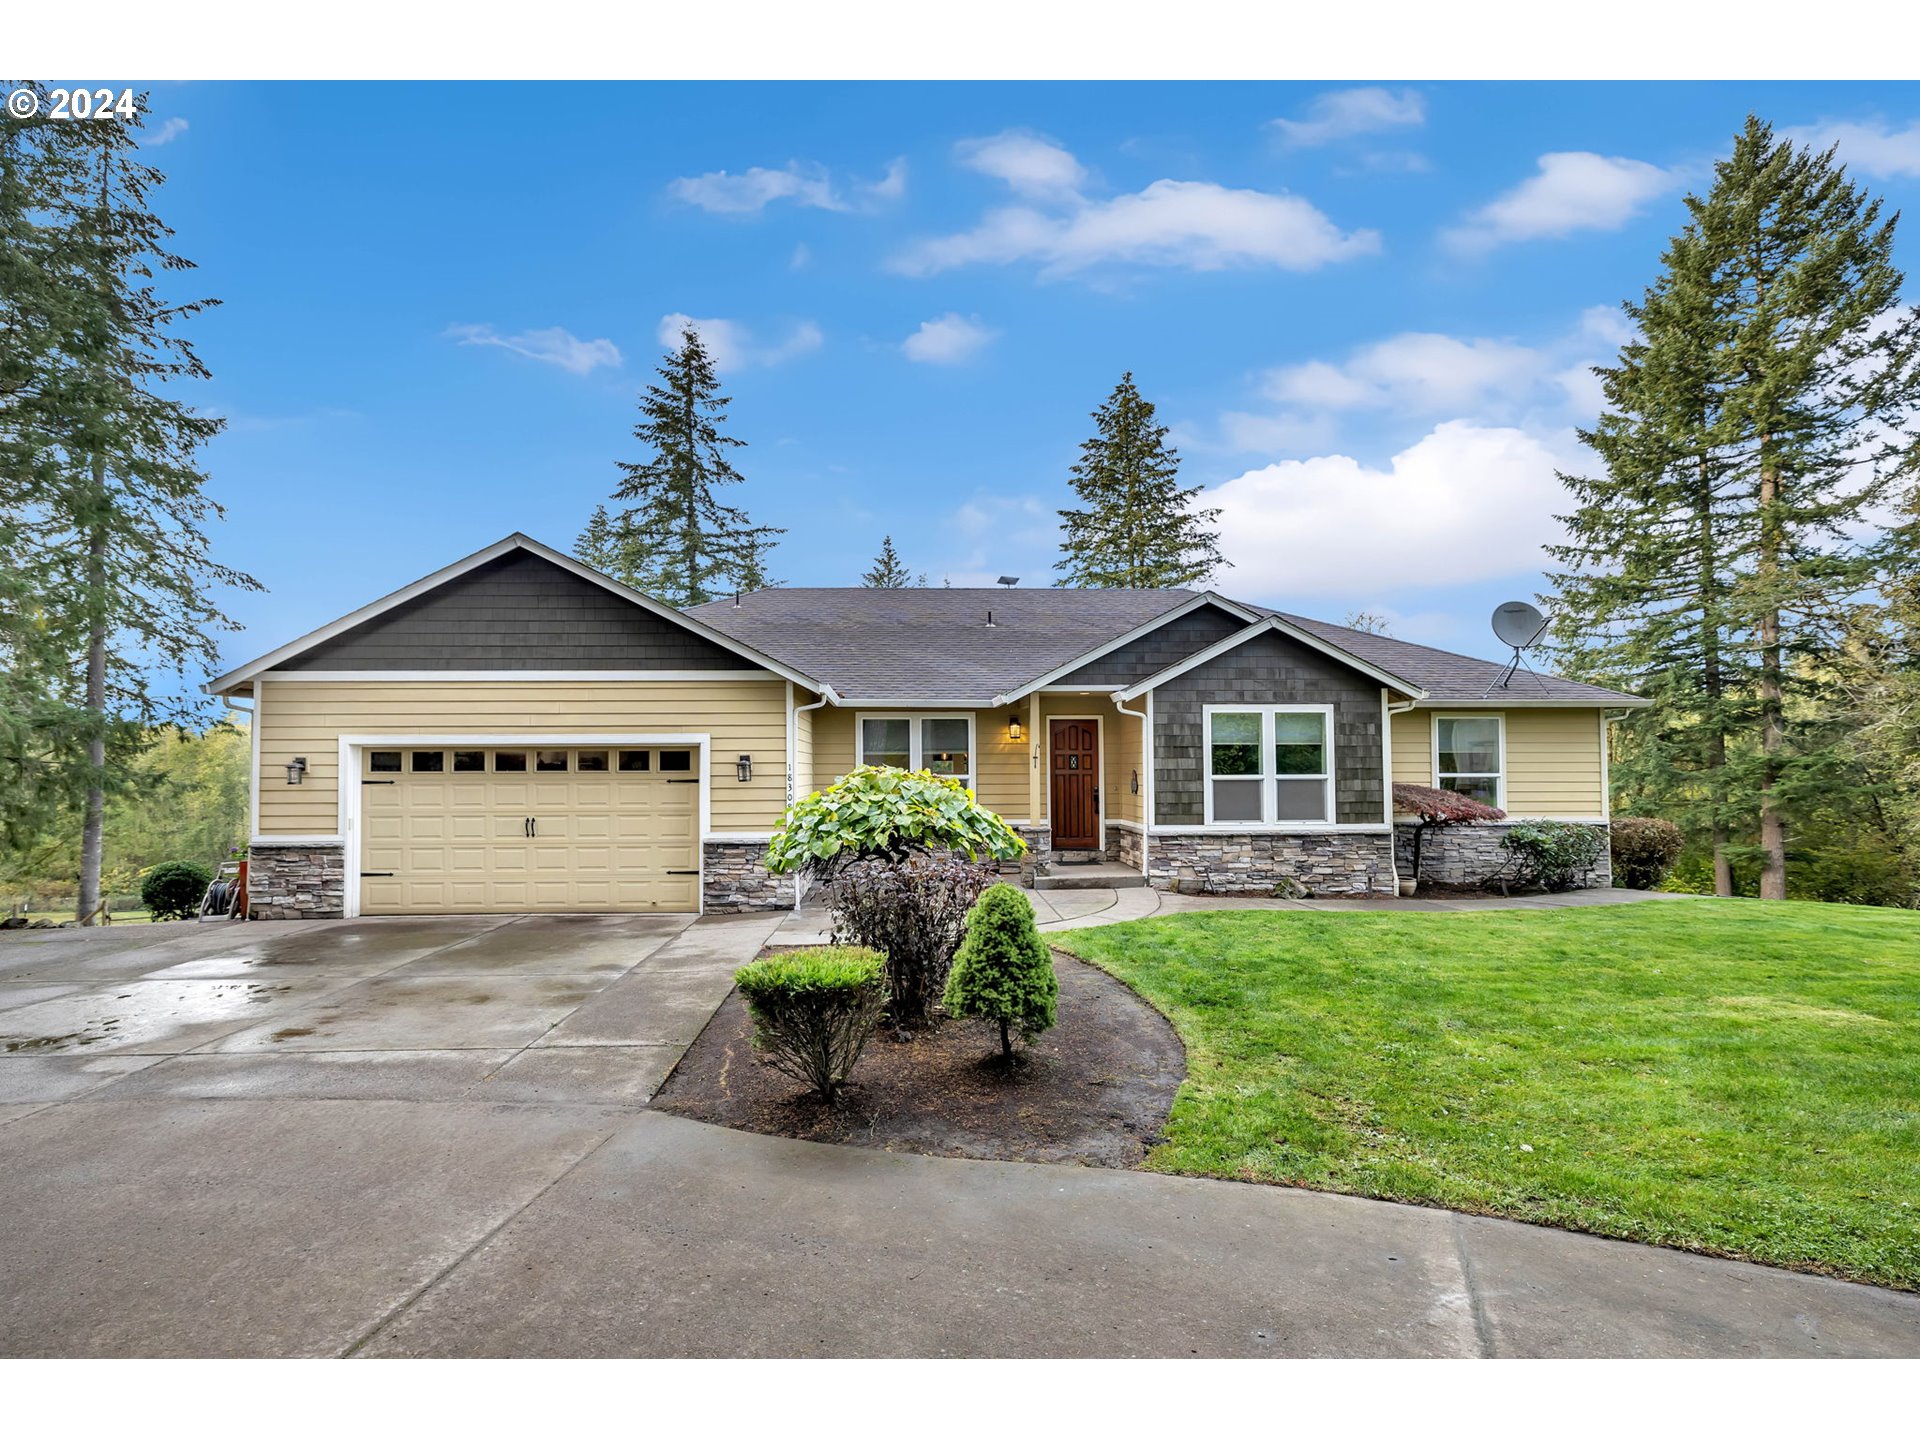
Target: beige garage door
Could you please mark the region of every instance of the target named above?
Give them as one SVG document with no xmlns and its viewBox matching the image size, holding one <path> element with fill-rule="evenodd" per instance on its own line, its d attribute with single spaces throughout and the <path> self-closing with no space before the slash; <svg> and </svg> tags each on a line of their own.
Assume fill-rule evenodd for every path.
<svg viewBox="0 0 1920 1440">
<path fill-rule="evenodd" d="M 363 750 L 361 908 L 365 915 L 549 912 L 691 912 L 698 908 L 698 776 L 696 751 L 675 747 L 528 748 Z"/>
</svg>

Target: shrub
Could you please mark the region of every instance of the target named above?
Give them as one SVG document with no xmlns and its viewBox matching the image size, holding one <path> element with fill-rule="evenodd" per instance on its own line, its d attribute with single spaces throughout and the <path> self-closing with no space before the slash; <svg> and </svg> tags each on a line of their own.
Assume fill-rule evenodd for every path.
<svg viewBox="0 0 1920 1440">
<path fill-rule="evenodd" d="M 1030 901 L 1018 888 L 1002 883 L 988 887 L 968 916 L 966 936 L 957 953 L 945 986 L 944 1003 L 951 1013 L 998 1023 L 1003 1063 L 1010 1069 L 1014 1062 L 1012 1032 L 1028 1042 L 1055 1024 L 1058 986 L 1049 951 L 1040 936 Z"/>
<path fill-rule="evenodd" d="M 979 805 L 970 790 L 951 778 L 887 767 L 860 766 L 828 788 L 790 806 L 769 846 L 767 864 L 776 874 L 802 869 L 823 882 L 836 942 L 867 946 L 886 955 L 890 1015 L 897 1026 L 922 1025 L 942 988 L 970 908 L 994 876 L 992 861 L 1017 858 L 1026 844 L 999 816 Z"/>
<path fill-rule="evenodd" d="M 1624 817 L 1612 821 L 1610 841 L 1614 885 L 1641 890 L 1654 890 L 1662 884 L 1684 848 L 1684 834 L 1677 825 L 1662 819 L 1642 817 Z"/>
<path fill-rule="evenodd" d="M 933 1001 L 940 996 L 973 905 L 996 877 L 994 868 L 949 856 L 919 854 L 896 860 L 873 857 L 844 864 L 827 887 L 826 900 L 832 917 L 834 942 L 866 946 L 885 955 L 889 1015 L 897 1028 L 926 1024 Z"/>
<path fill-rule="evenodd" d="M 156 864 L 145 873 L 140 886 L 140 900 L 155 921 L 179 918 L 191 918 L 196 915 L 213 877 L 209 868 L 192 861 L 173 861 Z"/>
<path fill-rule="evenodd" d="M 1470 821 L 1492 821 L 1505 819 L 1505 811 L 1452 791 L 1409 783 L 1396 783 L 1391 787 L 1394 812 L 1416 815 L 1421 823 L 1414 829 L 1411 879 L 1417 884 L 1421 876 L 1421 863 L 1424 837 L 1427 830 Z"/>
<path fill-rule="evenodd" d="M 1591 870 L 1600 858 L 1603 842 L 1600 833 L 1590 826 L 1569 822 L 1544 821 L 1514 825 L 1500 841 L 1518 867 L 1522 882 L 1538 884 L 1551 893 L 1572 889 L 1584 873 Z"/>
<path fill-rule="evenodd" d="M 767 865 L 776 874 L 804 868 L 823 878 L 847 862 L 877 856 L 898 860 L 916 852 L 951 851 L 972 859 L 1013 859 L 1027 851 L 1024 841 L 996 814 L 977 804 L 972 792 L 952 778 L 879 766 L 858 766 L 824 792 L 816 792 L 788 808 L 768 847 Z"/>
<path fill-rule="evenodd" d="M 775 1070 L 805 1084 L 824 1102 L 833 1104 L 878 1021 L 885 1002 L 882 957 L 870 950 L 841 947 L 792 952 L 752 962 L 735 972 L 735 982 L 746 1000 L 754 1023 L 753 1043 Z"/>
</svg>

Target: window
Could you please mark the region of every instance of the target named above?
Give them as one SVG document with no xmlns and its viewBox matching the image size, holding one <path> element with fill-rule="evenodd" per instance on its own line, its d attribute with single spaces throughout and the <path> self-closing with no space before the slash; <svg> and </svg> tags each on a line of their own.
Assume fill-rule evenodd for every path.
<svg viewBox="0 0 1920 1440">
<path fill-rule="evenodd" d="M 457 773 L 483 772 L 486 767 L 486 752 L 478 750 L 457 750 L 452 753 L 452 769 Z"/>
<path fill-rule="evenodd" d="M 1438 715 L 1435 719 L 1434 743 L 1437 787 L 1458 793 L 1492 806 L 1500 806 L 1503 786 L 1503 726 L 1500 716 L 1464 716 Z"/>
<path fill-rule="evenodd" d="M 402 770 L 402 753 L 396 750 L 377 750 L 369 752 L 369 771 L 375 773 L 383 773 L 398 772 Z"/>
<path fill-rule="evenodd" d="M 495 751 L 494 756 L 494 773 L 524 773 L 527 768 L 527 752 L 509 751 Z"/>
<path fill-rule="evenodd" d="M 1319 825 L 1333 822 L 1332 710 L 1330 706 L 1267 706 L 1242 708 L 1205 707 L 1208 761 L 1206 822 L 1218 825 Z"/>
<path fill-rule="evenodd" d="M 437 773 L 444 770 L 444 752 L 434 751 L 412 751 L 411 756 L 411 770 L 416 773 Z"/>
<path fill-rule="evenodd" d="M 618 757 L 618 769 L 623 772 L 642 772 L 649 771 L 651 767 L 651 752 L 644 750 L 620 750 Z"/>
<path fill-rule="evenodd" d="M 605 772 L 608 768 L 608 754 L 604 751 L 579 751 L 576 756 L 576 770 L 580 772 Z"/>
<path fill-rule="evenodd" d="M 686 772 L 692 770 L 692 752 L 688 750 L 661 750 L 659 754 L 659 769 L 664 772 Z"/>
<path fill-rule="evenodd" d="M 564 750 L 537 750 L 535 754 L 535 769 L 540 772 L 565 772 L 568 768 L 568 752 Z"/>
<path fill-rule="evenodd" d="M 860 764 L 929 771 L 939 776 L 957 779 L 962 785 L 972 788 L 973 717 L 963 715 L 869 715 L 859 717 Z"/>
</svg>

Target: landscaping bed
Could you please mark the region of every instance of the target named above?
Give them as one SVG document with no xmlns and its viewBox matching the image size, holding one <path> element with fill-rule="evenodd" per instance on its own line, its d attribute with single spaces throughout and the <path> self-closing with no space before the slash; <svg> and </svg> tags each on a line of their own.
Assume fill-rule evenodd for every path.
<svg viewBox="0 0 1920 1440">
<path fill-rule="evenodd" d="M 1168 1022 L 1122 983 L 1092 966 L 1056 954 L 1059 1022 L 1022 1050 L 1023 1062 L 1009 1077 L 999 1064 L 997 1031 L 984 1023 L 950 1018 L 902 1043 L 883 1030 L 870 1041 L 837 1105 L 825 1106 L 761 1061 L 753 1050 L 748 1010 L 738 991 L 728 997 L 653 1101 L 653 1107 L 694 1119 L 760 1133 L 912 1153 L 1127 1168 L 1137 1166 L 1160 1135 L 1185 1069 L 1183 1046 Z"/>
<path fill-rule="evenodd" d="M 1053 939 L 1131 983 L 1172 1019 L 1187 1047 L 1191 1072 L 1147 1169 L 1291 1185 L 1426 1203 L 1920 1290 L 1920 921 L 1916 913 L 1805 902 L 1703 901 L 1539 912 L 1409 913 L 1208 912 L 1071 931 Z"/>
</svg>

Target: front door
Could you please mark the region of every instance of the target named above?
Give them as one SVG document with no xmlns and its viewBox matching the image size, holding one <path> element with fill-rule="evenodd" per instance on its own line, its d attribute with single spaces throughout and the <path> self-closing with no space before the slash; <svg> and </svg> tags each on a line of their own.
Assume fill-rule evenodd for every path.
<svg viewBox="0 0 1920 1440">
<path fill-rule="evenodd" d="M 1098 722 L 1093 719 L 1052 718 L 1049 731 L 1051 762 L 1050 799 L 1051 847 L 1056 850 L 1091 850 L 1099 848 L 1099 786 Z"/>
</svg>

